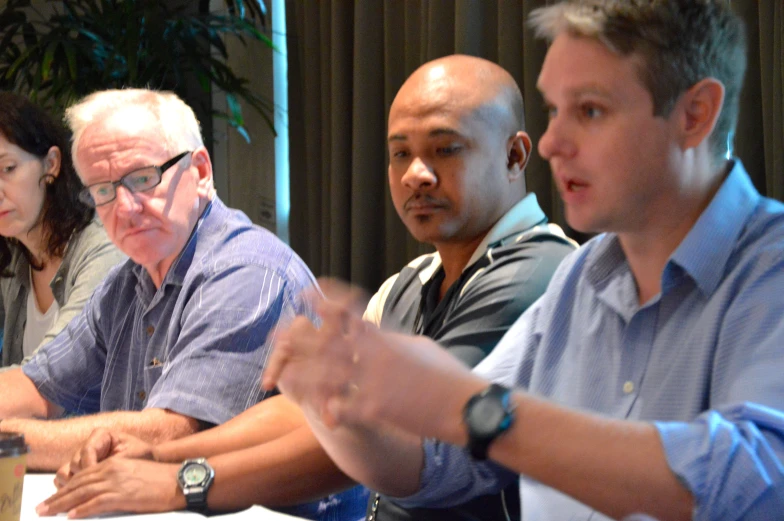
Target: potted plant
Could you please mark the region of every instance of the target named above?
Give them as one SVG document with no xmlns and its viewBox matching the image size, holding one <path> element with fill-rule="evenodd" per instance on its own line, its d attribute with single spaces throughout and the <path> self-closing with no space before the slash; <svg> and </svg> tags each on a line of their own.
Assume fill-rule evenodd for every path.
<svg viewBox="0 0 784 521">
<path fill-rule="evenodd" d="M 228 54 L 224 37 L 257 40 L 271 47 L 272 43 L 266 33 L 264 0 L 225 0 L 226 14 L 218 14 L 209 12 L 209 1 L 115 0 L 70 0 L 39 2 L 28 0 L 8 0 L 0 12 L 0 89 L 24 93 L 32 99 L 56 113 L 61 113 L 72 102 L 96 90 L 127 87 L 146 87 L 176 91 L 200 112 L 211 111 L 211 89 L 216 88 L 225 93 L 228 111 L 213 113 L 224 118 L 247 140 L 240 100 L 244 101 L 263 116 L 272 130 L 272 103 L 256 94 L 249 88 L 247 79 L 236 74 L 227 63 Z"/>
</svg>

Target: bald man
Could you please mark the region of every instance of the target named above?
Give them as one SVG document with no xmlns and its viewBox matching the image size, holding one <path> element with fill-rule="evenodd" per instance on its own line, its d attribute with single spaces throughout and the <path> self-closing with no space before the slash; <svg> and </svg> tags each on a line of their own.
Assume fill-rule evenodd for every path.
<svg viewBox="0 0 784 521">
<path fill-rule="evenodd" d="M 384 283 L 368 305 L 364 319 L 392 330 L 429 336 L 471 368 L 488 354 L 511 325 L 544 291 L 559 262 L 575 247 L 557 225 L 549 224 L 534 195 L 526 193 L 524 172 L 531 150 L 531 140 L 525 132 L 522 94 L 511 76 L 498 65 L 483 59 L 457 55 L 429 62 L 411 74 L 392 102 L 388 121 L 389 181 L 393 202 L 402 221 L 417 240 L 433 245 L 437 252 L 417 258 Z M 241 508 L 251 504 L 282 505 L 305 501 L 345 487 L 352 482 L 331 463 L 297 410 L 282 398 L 274 398 L 244 413 L 225 425 L 154 449 L 118 434 L 99 432 L 76 458 L 73 467 L 60 472 L 60 480 L 68 483 L 44 507 L 43 514 L 76 509 L 76 516 L 90 515 L 113 510 L 158 511 L 182 508 L 185 502 L 174 483 L 177 468 L 184 458 L 207 457 L 215 472 L 215 482 L 207 497 L 209 506 L 215 510 Z M 369 520 L 493 519 L 516 518 L 519 507 L 516 481 L 502 494 L 483 496 L 453 508 L 406 510 L 372 493 L 367 514 Z M 116 452 L 132 456 L 152 455 L 166 464 L 111 458 L 95 466 L 90 464 Z M 128 482 L 142 483 L 134 494 L 127 493 Z M 88 467 L 69 480 L 70 472 Z"/>
<path fill-rule="evenodd" d="M 436 253 L 419 257 L 384 283 L 368 305 L 364 319 L 391 330 L 428 336 L 472 368 L 490 352 L 513 322 L 543 293 L 559 261 L 574 248 L 558 226 L 548 223 L 533 194 L 526 194 L 524 171 L 531 149 L 531 140 L 524 130 L 523 98 L 511 75 L 499 66 L 481 58 L 457 55 L 428 62 L 413 73 L 402 86 L 392 104 L 388 118 L 389 187 L 396 210 L 411 234 L 419 241 L 434 245 Z M 368 511 L 367 520 L 501 519 L 518 509 L 516 486 L 508 489 L 505 496 L 483 496 L 456 508 L 405 510 L 374 493 Z"/>
</svg>

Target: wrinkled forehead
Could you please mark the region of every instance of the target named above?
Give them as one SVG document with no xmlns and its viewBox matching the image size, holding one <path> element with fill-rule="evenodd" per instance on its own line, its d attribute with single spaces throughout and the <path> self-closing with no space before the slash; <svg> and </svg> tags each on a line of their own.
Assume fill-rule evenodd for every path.
<svg viewBox="0 0 784 521">
<path fill-rule="evenodd" d="M 94 180 L 94 178 L 115 178 L 133 169 L 156 164 L 166 157 L 166 146 L 157 128 L 158 124 L 157 119 L 151 114 L 143 110 L 120 109 L 104 115 L 96 119 L 85 127 L 78 145 L 74 158 L 78 173 L 83 180 Z"/>
<path fill-rule="evenodd" d="M 157 131 L 160 125 L 155 115 L 149 110 L 143 107 L 131 106 L 127 106 L 109 110 L 97 115 L 93 121 L 84 130 L 85 135 L 91 131 L 114 134 L 139 135 L 154 135 Z"/>
</svg>

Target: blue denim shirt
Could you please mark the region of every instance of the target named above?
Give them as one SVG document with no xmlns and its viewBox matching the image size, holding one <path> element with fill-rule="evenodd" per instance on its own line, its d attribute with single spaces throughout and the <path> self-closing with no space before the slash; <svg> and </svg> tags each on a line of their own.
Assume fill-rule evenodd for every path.
<svg viewBox="0 0 784 521">
<path fill-rule="evenodd" d="M 164 408 L 210 423 L 221 424 L 264 398 L 258 382 L 279 320 L 289 320 L 299 313 L 311 314 L 296 297 L 301 290 L 314 286 L 314 279 L 305 265 L 289 248 L 270 233 L 251 223 L 243 213 L 228 209 L 217 198 L 205 209 L 189 241 L 157 289 L 145 269 L 130 260 L 111 272 L 94 293 L 82 313 L 22 368 L 44 397 L 68 410 L 81 413 L 152 408 Z"/>
<path fill-rule="evenodd" d="M 615 234 L 600 235 L 564 260 L 543 297 L 520 318 L 476 372 L 489 379 L 522 388 L 560 404 L 609 417 L 652 422 L 660 433 L 669 466 L 695 496 L 694 520 L 779 520 L 784 512 L 784 266 L 784 204 L 759 196 L 738 160 L 717 194 L 670 258 L 662 274 L 662 293 L 640 307 L 634 279 Z M 463 448 L 427 441 L 421 491 L 400 501 L 403 505 L 447 505 L 496 490 L 517 476 L 491 463 L 478 464 L 470 460 Z M 608 518 L 556 490 L 523 476 L 519 477 L 523 518 L 527 521 L 560 519 L 601 520 Z"/>
</svg>

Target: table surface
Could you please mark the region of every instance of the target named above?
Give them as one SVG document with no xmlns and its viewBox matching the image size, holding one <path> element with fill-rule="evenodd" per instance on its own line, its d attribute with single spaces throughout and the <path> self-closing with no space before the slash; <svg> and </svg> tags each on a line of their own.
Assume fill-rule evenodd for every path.
<svg viewBox="0 0 784 521">
<path fill-rule="evenodd" d="M 42 518 L 36 514 L 35 507 L 41 502 L 54 493 L 53 474 L 27 474 L 25 478 L 23 493 L 21 513 L 21 521 L 34 521 L 54 518 Z M 249 509 L 235 513 L 209 517 L 216 521 L 289 521 L 301 519 L 276 512 L 260 506 L 254 506 Z M 131 514 L 103 515 L 98 519 L 105 520 L 142 521 L 192 521 L 203 520 L 207 517 L 197 513 L 184 511 L 155 514 Z M 66 518 L 65 513 L 55 517 Z"/>
</svg>

